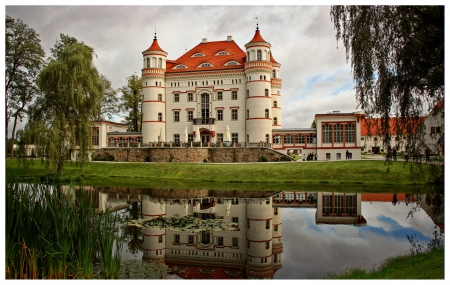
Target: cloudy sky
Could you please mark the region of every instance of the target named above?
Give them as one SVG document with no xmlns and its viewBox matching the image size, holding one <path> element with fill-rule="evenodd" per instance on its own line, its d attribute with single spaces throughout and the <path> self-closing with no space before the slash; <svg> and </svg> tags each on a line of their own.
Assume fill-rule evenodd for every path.
<svg viewBox="0 0 450 285">
<path fill-rule="evenodd" d="M 142 64 L 142 52 L 151 45 L 156 30 L 159 46 L 168 53 L 168 59 L 176 59 L 206 38 L 210 41 L 222 41 L 231 35 L 236 43 L 245 51 L 244 45 L 252 39 L 255 33 L 257 16 L 262 37 L 272 45 L 272 52 L 275 60 L 281 64 L 282 93 L 282 128 L 293 128 L 310 127 L 316 113 L 325 113 L 336 110 L 343 112 L 353 112 L 357 110 L 350 65 L 346 62 L 345 53 L 342 44 L 336 42 L 334 29 L 330 16 L 330 6 L 324 4 L 317 6 L 267 6 L 243 5 L 221 6 L 199 5 L 179 6 L 169 0 L 165 6 L 144 5 L 122 6 L 88 6 L 74 5 L 56 6 L 51 2 L 47 5 L 40 2 L 40 6 L 20 5 L 22 1 L 6 1 L 5 14 L 15 19 L 20 19 L 40 35 L 41 43 L 47 56 L 61 33 L 74 37 L 95 49 L 97 56 L 95 63 L 99 71 L 111 80 L 113 87 L 117 88 L 126 84 L 126 78 L 135 73 L 139 75 Z M 77 3 L 90 4 L 98 2 L 77 1 Z"/>
</svg>

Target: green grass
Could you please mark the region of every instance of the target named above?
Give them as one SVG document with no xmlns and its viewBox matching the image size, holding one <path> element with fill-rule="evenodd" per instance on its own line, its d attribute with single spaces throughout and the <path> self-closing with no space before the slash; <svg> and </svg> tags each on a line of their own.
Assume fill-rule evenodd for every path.
<svg viewBox="0 0 450 285">
<path fill-rule="evenodd" d="M 349 270 L 345 273 L 340 275 L 336 274 L 330 274 L 328 278 L 331 279 L 444 279 L 444 247 L 440 247 L 434 249 L 429 252 L 397 257 L 386 260 L 382 267 L 377 270 L 366 271 L 366 270 L 355 268 Z"/>
<path fill-rule="evenodd" d="M 169 186 L 178 184 L 184 188 L 189 185 L 212 184 L 229 188 L 229 183 L 242 184 L 253 184 L 253 188 L 260 188 L 267 184 L 290 184 L 323 185 L 384 186 L 388 185 L 395 186 L 405 186 L 412 185 L 418 182 L 410 179 L 410 167 L 402 162 L 396 162 L 388 168 L 383 161 L 357 160 L 353 161 L 327 162 L 304 162 L 235 164 L 187 163 L 129 163 L 107 162 L 91 162 L 81 170 L 73 161 L 66 164 L 62 177 L 68 180 L 80 180 L 92 182 L 94 186 L 100 186 L 97 181 L 103 181 L 103 186 L 110 186 L 117 185 L 141 187 L 151 184 L 160 184 Z M 6 173 L 13 173 L 17 176 L 22 177 L 38 178 L 46 175 L 44 165 L 40 161 L 36 161 L 25 169 L 19 165 L 19 160 L 6 159 Z M 110 181 L 109 185 L 105 181 Z"/>
</svg>

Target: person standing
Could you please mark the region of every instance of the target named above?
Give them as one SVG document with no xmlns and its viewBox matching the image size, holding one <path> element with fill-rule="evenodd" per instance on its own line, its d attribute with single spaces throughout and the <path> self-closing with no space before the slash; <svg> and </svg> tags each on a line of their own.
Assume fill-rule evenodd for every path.
<svg viewBox="0 0 450 285">
<path fill-rule="evenodd" d="M 349 152 L 347 149 L 346 154 L 346 160 L 350 159 L 349 158 Z"/>
<path fill-rule="evenodd" d="M 397 161 L 397 155 L 396 157 L 397 153 L 395 146 L 392 151 L 393 153 L 393 160 L 396 161 Z"/>
</svg>

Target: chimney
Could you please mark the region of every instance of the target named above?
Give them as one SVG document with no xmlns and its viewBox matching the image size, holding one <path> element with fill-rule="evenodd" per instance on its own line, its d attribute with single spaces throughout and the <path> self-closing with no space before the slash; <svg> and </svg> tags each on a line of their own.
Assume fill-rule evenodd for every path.
<svg viewBox="0 0 450 285">
<path fill-rule="evenodd" d="M 202 38 L 202 43 L 205 44 L 207 43 L 207 38 Z"/>
<path fill-rule="evenodd" d="M 227 36 L 227 41 L 230 42 L 232 41 L 232 36 Z"/>
</svg>

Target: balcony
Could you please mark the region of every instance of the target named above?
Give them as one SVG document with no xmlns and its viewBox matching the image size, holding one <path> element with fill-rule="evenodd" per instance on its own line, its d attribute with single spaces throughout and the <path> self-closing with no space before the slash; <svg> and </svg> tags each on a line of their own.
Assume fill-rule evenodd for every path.
<svg viewBox="0 0 450 285">
<path fill-rule="evenodd" d="M 215 118 L 194 118 L 193 121 L 193 125 L 214 125 Z"/>
</svg>

